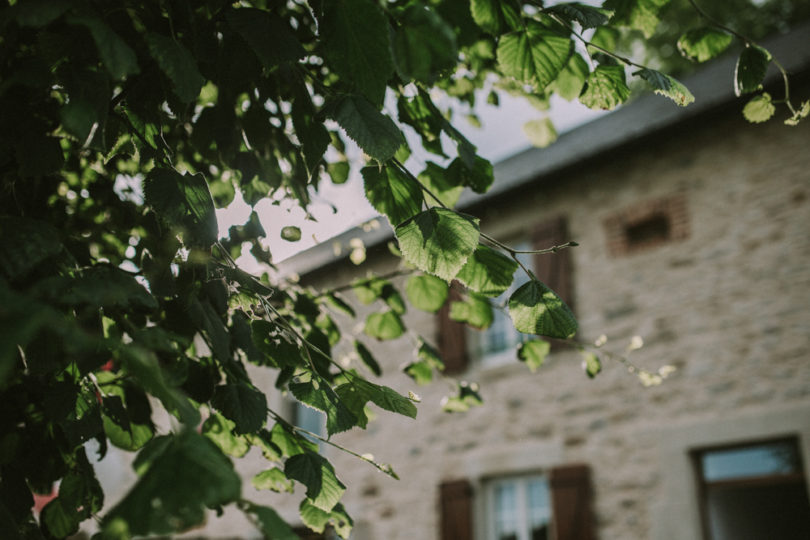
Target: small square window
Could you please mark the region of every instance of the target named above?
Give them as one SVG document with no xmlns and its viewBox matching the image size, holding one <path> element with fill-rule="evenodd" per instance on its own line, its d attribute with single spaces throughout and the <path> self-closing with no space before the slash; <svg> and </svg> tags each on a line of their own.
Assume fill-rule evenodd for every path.
<svg viewBox="0 0 810 540">
<path fill-rule="evenodd" d="M 547 540 L 551 538 L 550 530 L 552 515 L 551 499 L 547 478 L 541 474 L 531 476 L 503 478 L 490 481 L 486 486 L 488 527 L 487 538 L 491 540 Z"/>
<path fill-rule="evenodd" d="M 802 465 L 796 439 L 783 440 L 700 451 L 695 456 L 701 491 L 701 502 L 707 540 L 765 540 L 777 538 L 784 540 L 801 540 L 810 538 L 810 504 Z"/>
<path fill-rule="evenodd" d="M 688 220 L 685 197 L 680 194 L 663 198 L 644 201 L 612 215 L 604 221 L 610 253 L 615 256 L 631 254 L 672 242 L 686 239 L 689 235 Z"/>
</svg>

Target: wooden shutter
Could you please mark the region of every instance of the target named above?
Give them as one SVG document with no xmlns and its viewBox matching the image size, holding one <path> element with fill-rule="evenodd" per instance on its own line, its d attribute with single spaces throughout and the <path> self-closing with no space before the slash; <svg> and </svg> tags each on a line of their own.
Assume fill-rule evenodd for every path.
<svg viewBox="0 0 810 540">
<path fill-rule="evenodd" d="M 466 480 L 459 480 L 442 483 L 439 488 L 440 502 L 440 540 L 473 540 L 472 497 L 473 493 L 471 484 Z"/>
<path fill-rule="evenodd" d="M 554 540 L 595 540 L 594 527 L 591 505 L 592 492 L 590 478 L 590 468 L 586 465 L 570 465 L 551 469 L 549 476 L 549 480 L 551 492 L 554 530 Z"/>
<path fill-rule="evenodd" d="M 466 332 L 465 325 L 449 318 L 451 302 L 461 300 L 460 285 L 454 281 L 450 288 L 448 298 L 438 313 L 438 334 L 437 339 L 440 355 L 444 363 L 446 374 L 457 374 L 462 372 L 466 369 L 468 362 L 466 343 Z"/>
<path fill-rule="evenodd" d="M 534 255 L 534 272 L 537 278 L 557 293 L 568 306 L 573 310 L 572 270 L 571 252 L 569 247 L 554 253 Z M 541 223 L 535 227 L 532 237 L 533 249 L 544 249 L 570 242 L 565 218 L 561 216 Z"/>
</svg>

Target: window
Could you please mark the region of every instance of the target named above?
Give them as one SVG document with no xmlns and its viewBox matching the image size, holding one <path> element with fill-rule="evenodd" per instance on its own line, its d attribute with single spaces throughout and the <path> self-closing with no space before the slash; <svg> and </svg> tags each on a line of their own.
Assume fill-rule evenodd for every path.
<svg viewBox="0 0 810 540">
<path fill-rule="evenodd" d="M 290 406 L 289 421 L 294 425 L 319 436 L 324 437 L 326 433 L 325 417 L 323 413 L 305 405 L 297 401 L 290 401 Z M 320 446 L 322 442 L 312 436 L 304 435 L 308 438 L 312 440 Z"/>
<path fill-rule="evenodd" d="M 755 444 L 741 445 L 700 451 L 695 454 L 701 493 L 701 502 L 706 538 L 712 540 L 763 540 L 777 538 L 785 540 L 810 538 L 810 504 L 796 438 Z"/>
<path fill-rule="evenodd" d="M 488 532 L 487 539 L 496 540 L 547 540 L 551 538 L 549 530 L 552 516 L 551 499 L 547 479 L 541 475 L 500 479 L 489 482 L 486 487 L 488 514 Z"/>
</svg>

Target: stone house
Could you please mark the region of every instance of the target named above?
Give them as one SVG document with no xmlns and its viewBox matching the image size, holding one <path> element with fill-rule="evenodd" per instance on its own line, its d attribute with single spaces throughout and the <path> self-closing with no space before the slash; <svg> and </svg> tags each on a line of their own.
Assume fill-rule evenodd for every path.
<svg viewBox="0 0 810 540">
<path fill-rule="evenodd" d="M 495 165 L 496 183 L 490 194 L 463 197 L 458 207 L 481 218 L 482 230 L 510 244 L 543 248 L 574 239 L 580 247 L 526 260 L 538 275 L 570 303 L 580 322 L 579 340 L 591 344 L 603 334 L 609 339 L 602 349 L 623 355 L 635 335 L 645 344 L 628 357 L 638 367 L 654 372 L 663 365 L 676 368 L 659 386 L 644 387 L 622 361 L 602 353 L 603 371 L 591 380 L 582 372 L 580 351 L 558 345 L 535 374 L 514 358 L 520 337 L 499 318 L 487 332 L 466 329 L 446 318 L 408 310 L 407 326 L 441 347 L 451 376 L 479 384 L 485 404 L 460 415 L 441 412 L 440 401 L 449 389 L 442 380 L 420 388 L 400 370 L 410 359 L 411 343 L 401 340 L 367 344 L 384 366 L 383 384 L 422 395 L 417 421 L 385 413 L 365 431 L 355 430 L 335 438 L 342 445 L 392 464 L 403 480 L 393 481 L 356 458 L 325 449 L 348 488 L 343 502 L 355 519 L 357 539 L 517 540 L 540 539 L 801 539 L 810 537 L 808 494 L 810 449 L 810 122 L 790 129 L 776 119 L 761 125 L 749 125 L 739 113 L 745 101 L 734 97 L 731 83 L 735 59 L 730 56 L 711 64 L 685 82 L 697 98 L 693 105 L 681 109 L 652 94 L 563 136 L 550 148 L 528 150 Z M 368 262 L 357 268 L 327 242 L 286 261 L 284 270 L 300 274 L 304 283 L 322 286 L 348 283 L 368 270 L 387 273 L 397 264 L 384 247 L 392 232 L 387 228 L 348 231 L 336 241 L 362 238 L 368 250 Z M 806 96 L 810 87 L 810 27 L 805 26 L 766 45 L 793 75 L 792 92 Z M 297 519 L 290 501 L 273 499 L 293 523 Z M 359 321 L 375 307 L 358 306 Z"/>
</svg>

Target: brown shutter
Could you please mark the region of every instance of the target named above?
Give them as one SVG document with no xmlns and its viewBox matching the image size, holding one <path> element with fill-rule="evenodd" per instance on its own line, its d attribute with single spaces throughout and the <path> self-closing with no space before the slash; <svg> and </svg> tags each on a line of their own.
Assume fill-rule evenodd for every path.
<svg viewBox="0 0 810 540">
<path fill-rule="evenodd" d="M 473 540 L 472 499 L 472 487 L 468 480 L 457 480 L 440 484 L 440 540 Z"/>
<path fill-rule="evenodd" d="M 537 278 L 557 293 L 568 306 L 573 310 L 572 269 L 571 254 L 570 248 L 565 248 L 556 253 L 540 254 L 535 254 L 533 262 L 534 266 L 534 272 Z M 532 239 L 533 249 L 546 249 L 566 243 L 570 240 L 568 233 L 565 217 L 558 217 L 539 224 L 534 230 Z"/>
<path fill-rule="evenodd" d="M 555 540 L 595 540 L 591 503 L 592 495 L 590 477 L 590 468 L 586 465 L 570 465 L 551 469 L 549 477 L 551 491 Z"/>
<path fill-rule="evenodd" d="M 449 318 L 451 302 L 461 300 L 460 285 L 454 281 L 450 288 L 448 298 L 438 313 L 438 334 L 437 339 L 440 355 L 444 363 L 446 374 L 457 374 L 462 372 L 466 369 L 468 362 L 466 346 L 466 332 L 465 325 Z"/>
</svg>

